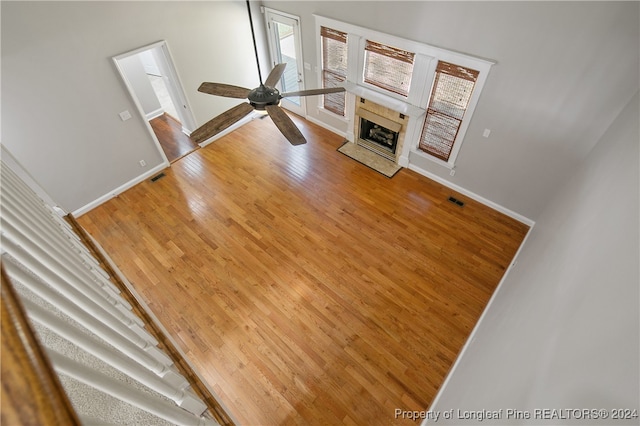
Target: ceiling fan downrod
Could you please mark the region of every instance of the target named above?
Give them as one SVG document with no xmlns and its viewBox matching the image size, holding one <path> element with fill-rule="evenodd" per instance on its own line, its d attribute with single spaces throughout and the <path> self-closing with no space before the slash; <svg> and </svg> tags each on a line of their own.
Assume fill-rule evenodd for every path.
<svg viewBox="0 0 640 426">
<path fill-rule="evenodd" d="M 263 83 L 257 45 L 251 12 L 250 1 L 246 0 L 260 85 L 256 88 L 252 89 L 223 83 L 203 82 L 198 89 L 198 92 L 230 98 L 244 99 L 249 102 L 241 103 L 211 119 L 191 133 L 190 137 L 198 143 L 206 140 L 235 124 L 255 110 L 266 111 L 276 126 L 288 141 L 293 145 L 298 145 L 306 143 L 306 139 L 291 119 L 279 105 L 281 99 L 286 97 L 323 95 L 345 91 L 344 87 L 339 87 L 305 90 L 282 93 L 275 86 L 280 82 L 286 67 L 286 62 L 277 64 L 272 69 Z"/>
<path fill-rule="evenodd" d="M 253 44 L 257 67 L 260 84 L 260 86 L 263 86 L 263 82 L 262 79 L 258 53 L 256 39 L 255 34 L 252 17 L 251 13 L 250 2 L 249 0 L 246 1 L 248 14 L 251 29 Z"/>
</svg>

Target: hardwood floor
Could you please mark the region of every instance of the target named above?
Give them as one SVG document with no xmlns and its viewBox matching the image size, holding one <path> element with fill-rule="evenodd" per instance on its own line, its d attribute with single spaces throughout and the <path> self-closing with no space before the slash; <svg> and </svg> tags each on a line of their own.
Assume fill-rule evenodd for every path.
<svg viewBox="0 0 640 426">
<path fill-rule="evenodd" d="M 394 418 L 395 410 L 426 410 L 527 232 L 528 227 L 405 168 L 389 179 L 337 152 L 343 138 L 296 117 L 292 117 L 309 142 L 304 146 L 291 147 L 268 119 L 256 120 L 173 164 L 162 179 L 142 183 L 79 218 L 79 222 L 100 242 L 147 302 L 238 422 L 245 425 L 324 424 L 388 425 L 416 423 Z M 452 195 L 466 203 L 463 208 L 446 200 Z"/>
<path fill-rule="evenodd" d="M 200 147 L 182 132 L 182 124 L 170 115 L 164 114 L 151 120 L 149 122 L 165 153 L 168 159 L 171 163 L 177 160 L 199 148 Z"/>
</svg>

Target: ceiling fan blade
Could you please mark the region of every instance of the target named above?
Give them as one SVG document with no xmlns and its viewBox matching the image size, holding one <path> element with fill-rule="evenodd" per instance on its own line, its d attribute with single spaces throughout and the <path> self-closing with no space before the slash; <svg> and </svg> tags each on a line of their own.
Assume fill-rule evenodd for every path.
<svg viewBox="0 0 640 426">
<path fill-rule="evenodd" d="M 210 120 L 206 123 L 192 132 L 190 136 L 197 144 L 213 136 L 232 125 L 253 111 L 255 109 L 248 103 L 242 103 L 226 111 Z"/>
<path fill-rule="evenodd" d="M 346 88 L 340 87 L 333 88 L 313 89 L 293 92 L 289 92 L 281 94 L 281 97 L 300 96 L 320 95 L 333 93 L 344 92 Z"/>
<path fill-rule="evenodd" d="M 267 105 L 265 108 L 276 126 L 290 143 L 293 145 L 298 145 L 305 144 L 306 140 L 300 131 L 295 125 L 289 116 L 277 105 Z"/>
<path fill-rule="evenodd" d="M 279 82 L 286 67 L 286 63 L 281 63 L 276 65 L 270 73 L 265 82 L 264 85 L 268 87 L 275 87 L 275 85 Z"/>
<path fill-rule="evenodd" d="M 203 82 L 198 89 L 199 92 L 226 97 L 235 98 L 246 99 L 250 91 L 250 89 L 232 85 L 217 83 Z"/>
</svg>

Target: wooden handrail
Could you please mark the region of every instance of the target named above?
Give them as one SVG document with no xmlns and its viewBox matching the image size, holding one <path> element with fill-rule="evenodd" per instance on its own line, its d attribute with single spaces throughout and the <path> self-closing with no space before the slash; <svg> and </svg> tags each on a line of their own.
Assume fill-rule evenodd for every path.
<svg viewBox="0 0 640 426">
<path fill-rule="evenodd" d="M 2 302 L 1 323 L 2 330 L 1 349 L 2 359 L 0 373 L 2 385 L 0 413 L 0 424 L 7 425 L 81 425 L 80 421 L 67 396 L 47 356 L 35 335 L 26 316 L 25 312 L 6 272 L 1 264 L 1 298 Z"/>
<path fill-rule="evenodd" d="M 218 423 L 224 426 L 235 426 L 234 422 L 193 369 L 170 339 L 166 335 L 164 331 L 141 304 L 137 297 L 120 277 L 114 268 L 110 260 L 104 256 L 102 252 L 95 244 L 84 228 L 80 225 L 71 213 L 64 217 L 79 237 L 109 275 L 112 283 L 121 291 L 121 296 L 131 304 L 133 310 L 143 321 L 148 331 L 160 342 L 159 346 L 166 351 L 180 372 L 189 382 L 194 392 L 203 400 Z"/>
</svg>

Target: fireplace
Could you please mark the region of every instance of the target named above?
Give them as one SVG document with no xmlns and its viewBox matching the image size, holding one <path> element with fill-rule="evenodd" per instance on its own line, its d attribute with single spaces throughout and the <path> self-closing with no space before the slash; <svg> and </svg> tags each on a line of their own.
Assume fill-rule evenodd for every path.
<svg viewBox="0 0 640 426">
<path fill-rule="evenodd" d="M 371 143 L 376 144 L 379 148 L 383 149 L 393 155 L 395 154 L 399 133 L 363 118 L 360 118 L 360 133 L 359 137 L 365 141 Z"/>
<path fill-rule="evenodd" d="M 395 162 L 400 133 L 403 125 L 365 109 L 359 107 L 357 114 L 359 121 L 357 144 L 366 148 L 386 158 Z"/>
</svg>

